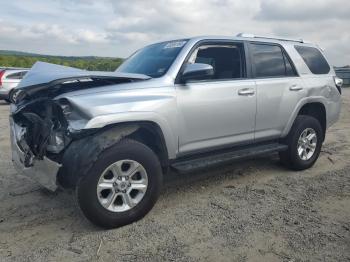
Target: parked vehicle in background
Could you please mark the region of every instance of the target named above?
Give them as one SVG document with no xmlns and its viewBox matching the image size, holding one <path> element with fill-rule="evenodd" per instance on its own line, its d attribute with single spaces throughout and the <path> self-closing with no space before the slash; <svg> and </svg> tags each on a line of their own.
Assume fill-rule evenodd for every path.
<svg viewBox="0 0 350 262">
<path fill-rule="evenodd" d="M 5 100 L 9 102 L 11 102 L 10 101 L 9 97 L 11 92 L 19 83 L 28 71 L 28 69 L 5 69 L 1 70 L 0 68 L 0 100 Z"/>
<path fill-rule="evenodd" d="M 53 191 L 59 186 L 75 189 L 79 205 L 85 216 L 95 224 L 108 228 L 126 225 L 141 218 L 151 210 L 159 195 L 163 177 L 170 168 L 180 173 L 200 169 L 226 162 L 248 157 L 278 152 L 282 163 L 294 170 L 303 170 L 311 167 L 318 158 L 328 127 L 336 122 L 340 113 L 342 80 L 338 78 L 317 45 L 298 40 L 241 35 L 237 37 L 199 37 L 164 42 L 150 45 L 137 51 L 114 72 L 92 72 L 44 63 L 36 63 L 15 90 L 11 98 L 11 139 L 14 165 L 20 173 L 36 180 Z"/>
<path fill-rule="evenodd" d="M 343 80 L 343 86 L 346 87 L 350 87 L 350 66 L 346 66 L 344 67 L 335 67 L 334 69 L 337 76 Z"/>
</svg>

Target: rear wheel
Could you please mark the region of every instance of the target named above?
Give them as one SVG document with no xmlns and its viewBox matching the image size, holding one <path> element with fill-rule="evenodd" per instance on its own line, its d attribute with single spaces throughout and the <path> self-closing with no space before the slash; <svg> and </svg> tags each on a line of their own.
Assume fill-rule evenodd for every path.
<svg viewBox="0 0 350 262">
<path fill-rule="evenodd" d="M 125 225 L 133 222 L 141 218 L 148 213 L 155 203 L 159 194 L 162 182 L 162 173 L 160 164 L 158 158 L 152 150 L 143 144 L 133 140 L 125 139 L 102 152 L 93 166 L 88 172 L 79 182 L 77 186 L 77 197 L 80 208 L 86 217 L 95 224 L 107 228 L 113 228 Z"/>
<path fill-rule="evenodd" d="M 309 168 L 314 165 L 319 156 L 321 149 L 324 135 L 320 124 L 318 120 L 311 116 L 300 115 L 296 119 L 285 142 L 288 146 L 288 150 L 279 153 L 282 164 L 283 163 L 290 168 L 294 170 L 303 170 Z"/>
</svg>

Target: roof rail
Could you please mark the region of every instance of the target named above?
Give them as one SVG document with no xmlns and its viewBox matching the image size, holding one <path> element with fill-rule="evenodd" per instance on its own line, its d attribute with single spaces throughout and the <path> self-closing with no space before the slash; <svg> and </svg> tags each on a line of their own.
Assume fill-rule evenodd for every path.
<svg viewBox="0 0 350 262">
<path fill-rule="evenodd" d="M 245 33 L 240 33 L 235 36 L 239 37 L 254 38 L 270 39 L 274 40 L 287 41 L 298 42 L 303 43 L 306 42 L 302 39 L 294 39 L 290 38 L 276 37 L 261 36 L 257 36 L 253 34 Z"/>
</svg>

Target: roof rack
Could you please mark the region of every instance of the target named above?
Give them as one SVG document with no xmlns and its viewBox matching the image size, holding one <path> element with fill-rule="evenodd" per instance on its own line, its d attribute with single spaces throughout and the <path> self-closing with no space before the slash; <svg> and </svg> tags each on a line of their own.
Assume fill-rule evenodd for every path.
<svg viewBox="0 0 350 262">
<path fill-rule="evenodd" d="M 240 33 L 235 36 L 239 37 L 254 38 L 270 39 L 273 40 L 288 41 L 304 43 L 306 42 L 302 39 L 295 39 L 289 38 L 275 37 L 261 36 L 257 36 L 253 34 L 245 33 Z"/>
</svg>

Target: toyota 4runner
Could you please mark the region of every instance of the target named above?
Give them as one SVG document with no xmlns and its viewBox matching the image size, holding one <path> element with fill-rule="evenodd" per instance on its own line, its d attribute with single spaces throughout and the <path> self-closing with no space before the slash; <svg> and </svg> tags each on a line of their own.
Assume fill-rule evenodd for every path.
<svg viewBox="0 0 350 262">
<path fill-rule="evenodd" d="M 13 161 L 17 171 L 37 181 L 50 190 L 55 190 L 58 186 L 75 189 L 79 206 L 87 218 L 95 224 L 108 228 L 118 227 L 136 221 L 148 213 L 155 203 L 160 192 L 163 176 L 171 169 L 181 173 L 202 169 L 225 162 L 274 152 L 278 152 L 282 163 L 293 170 L 301 170 L 311 167 L 318 158 L 327 128 L 339 118 L 342 80 L 337 77 L 318 46 L 301 40 L 270 38 L 241 34 L 236 37 L 200 37 L 163 42 L 150 45 L 135 52 L 114 72 L 92 72 L 39 62 L 34 65 L 11 95 L 12 102 L 10 120 Z"/>
</svg>

